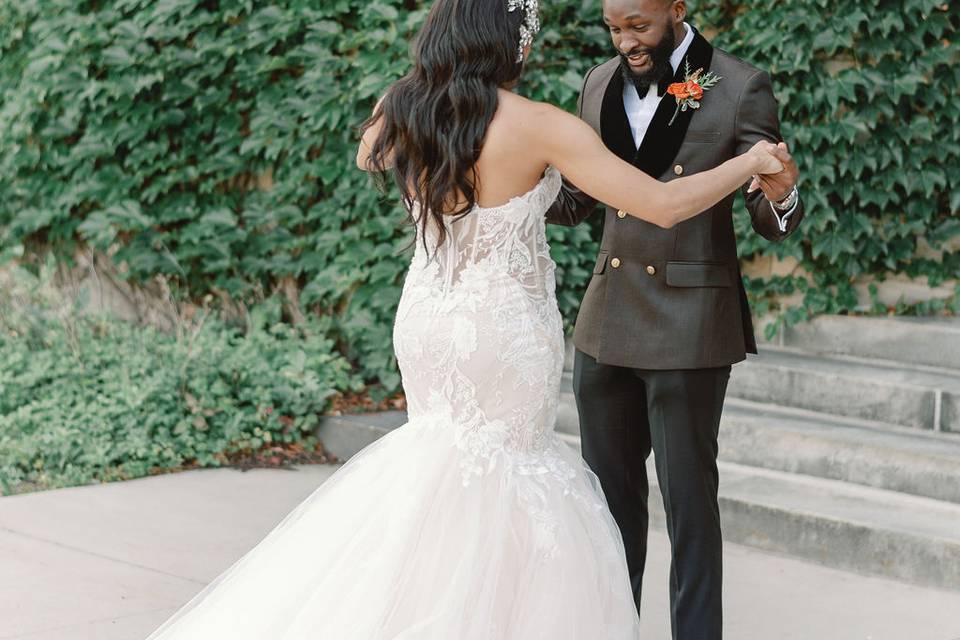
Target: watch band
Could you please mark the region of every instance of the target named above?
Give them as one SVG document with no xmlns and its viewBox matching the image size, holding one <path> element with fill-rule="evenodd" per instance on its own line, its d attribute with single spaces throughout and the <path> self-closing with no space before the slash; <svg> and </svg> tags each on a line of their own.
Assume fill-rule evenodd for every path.
<svg viewBox="0 0 960 640">
<path fill-rule="evenodd" d="M 796 203 L 799 197 L 798 189 L 795 185 L 790 193 L 780 201 L 771 201 L 771 204 L 777 209 L 783 211 L 790 210 Z"/>
</svg>

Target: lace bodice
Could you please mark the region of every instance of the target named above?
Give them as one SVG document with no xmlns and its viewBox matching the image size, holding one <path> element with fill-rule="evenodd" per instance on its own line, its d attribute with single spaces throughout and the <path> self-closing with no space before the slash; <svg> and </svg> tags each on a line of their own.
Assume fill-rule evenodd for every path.
<svg viewBox="0 0 960 640">
<path fill-rule="evenodd" d="M 563 332 L 555 295 L 555 268 L 546 239 L 545 214 L 561 187 L 560 172 L 550 166 L 534 189 L 495 208 L 477 207 L 461 219 L 447 219 L 447 242 L 437 248 L 435 231 L 427 234 L 428 253 L 419 239 L 405 283 L 393 335 L 411 418 L 437 419 L 437 424 L 454 425 L 463 457 L 465 479 L 482 470 L 498 452 L 534 455 L 542 449 L 555 421 L 563 359 Z"/>
<path fill-rule="evenodd" d="M 474 207 L 471 213 L 459 219 L 450 216 L 446 221 L 447 241 L 437 249 L 436 227 L 428 227 L 427 247 L 430 247 L 430 258 L 419 237 L 415 255 L 411 267 L 411 277 L 426 278 L 443 293 L 449 293 L 463 281 L 463 273 L 473 268 L 483 269 L 492 277 L 508 277 L 520 284 L 535 298 L 544 298 L 544 279 L 552 280 L 554 267 L 546 240 L 544 213 L 556 197 L 561 179 L 557 170 L 550 166 L 538 184 L 525 194 L 511 198 L 506 204 L 496 207 Z M 416 269 L 425 269 L 427 274 L 416 274 Z"/>
</svg>

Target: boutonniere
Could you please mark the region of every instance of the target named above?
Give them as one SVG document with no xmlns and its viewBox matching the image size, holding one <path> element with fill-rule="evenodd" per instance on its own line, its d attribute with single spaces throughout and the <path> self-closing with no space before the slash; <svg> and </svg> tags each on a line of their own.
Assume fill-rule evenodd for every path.
<svg viewBox="0 0 960 640">
<path fill-rule="evenodd" d="M 681 112 L 690 109 L 700 109 L 701 101 L 705 92 L 717 84 L 723 78 L 710 71 L 701 76 L 704 69 L 700 68 L 691 74 L 689 63 L 686 59 L 684 82 L 674 83 L 668 86 L 667 92 L 675 97 L 677 104 L 676 110 L 668 125 L 672 125 L 677 116 Z"/>
</svg>

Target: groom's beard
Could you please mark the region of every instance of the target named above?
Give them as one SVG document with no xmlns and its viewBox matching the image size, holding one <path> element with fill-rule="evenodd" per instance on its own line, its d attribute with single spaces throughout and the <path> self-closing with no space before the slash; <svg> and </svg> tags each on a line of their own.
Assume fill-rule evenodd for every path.
<svg viewBox="0 0 960 640">
<path fill-rule="evenodd" d="M 620 64 L 621 72 L 626 82 L 632 83 L 636 88 L 640 97 L 643 98 L 647 93 L 651 85 L 658 84 L 662 79 L 672 77 L 674 72 L 670 59 L 676 47 L 676 38 L 672 25 L 668 25 L 663 37 L 656 47 L 651 49 L 640 47 L 626 54 L 620 53 Z M 652 63 L 649 70 L 639 73 L 633 70 L 627 61 L 627 57 L 636 53 L 647 53 Z"/>
</svg>

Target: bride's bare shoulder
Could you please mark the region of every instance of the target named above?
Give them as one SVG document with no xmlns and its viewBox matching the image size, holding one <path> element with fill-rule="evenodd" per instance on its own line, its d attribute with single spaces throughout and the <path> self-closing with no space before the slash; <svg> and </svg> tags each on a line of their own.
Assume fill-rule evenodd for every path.
<svg viewBox="0 0 960 640">
<path fill-rule="evenodd" d="M 500 89 L 499 94 L 499 107 L 502 114 L 517 118 L 555 117 L 569 114 L 561 109 L 549 103 L 536 101 L 506 90 Z"/>
<path fill-rule="evenodd" d="M 560 108 L 548 103 L 532 100 L 505 90 L 500 90 L 500 96 L 499 107 L 497 116 L 514 134 L 528 139 L 543 135 L 556 127 L 566 128 L 571 127 L 578 128 L 582 121 Z"/>
</svg>

